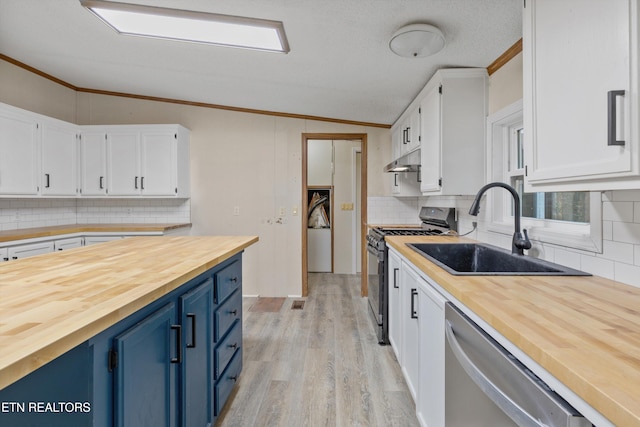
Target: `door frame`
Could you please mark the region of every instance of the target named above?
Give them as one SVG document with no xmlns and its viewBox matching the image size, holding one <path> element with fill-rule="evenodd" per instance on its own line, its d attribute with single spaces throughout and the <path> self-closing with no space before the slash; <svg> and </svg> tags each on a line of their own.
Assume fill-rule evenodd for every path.
<svg viewBox="0 0 640 427">
<path fill-rule="evenodd" d="M 360 238 L 361 258 L 361 296 L 365 297 L 368 293 L 367 278 L 367 257 L 363 255 L 366 253 L 367 209 L 367 133 L 303 133 L 301 142 L 302 148 L 301 152 L 302 161 L 301 187 L 302 201 L 301 208 L 302 230 L 301 234 L 302 244 L 302 289 L 301 294 L 304 298 L 308 295 L 307 229 L 308 221 L 307 190 L 307 172 L 308 150 L 308 140 L 355 140 L 359 139 L 361 142 L 361 177 L 360 220 L 361 240 Z"/>
</svg>

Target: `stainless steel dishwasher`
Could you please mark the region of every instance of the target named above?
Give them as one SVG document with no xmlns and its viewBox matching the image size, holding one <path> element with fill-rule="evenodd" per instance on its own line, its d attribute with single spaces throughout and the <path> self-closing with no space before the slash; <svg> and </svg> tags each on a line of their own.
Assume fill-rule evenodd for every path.
<svg viewBox="0 0 640 427">
<path fill-rule="evenodd" d="M 445 334 L 447 342 L 445 360 L 446 401 L 445 415 L 447 427 L 494 427 L 503 426 L 592 427 L 591 423 L 587 420 L 482 329 L 451 303 L 447 303 L 445 309 Z"/>
</svg>

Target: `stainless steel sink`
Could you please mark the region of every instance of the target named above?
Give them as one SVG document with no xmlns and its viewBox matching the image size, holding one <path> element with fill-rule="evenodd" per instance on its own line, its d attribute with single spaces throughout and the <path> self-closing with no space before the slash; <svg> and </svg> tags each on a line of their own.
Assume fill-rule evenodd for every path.
<svg viewBox="0 0 640 427">
<path fill-rule="evenodd" d="M 454 275 L 525 275 L 548 276 L 590 276 L 590 274 L 557 264 L 524 255 L 514 254 L 506 250 L 488 244 L 470 243 L 427 243 L 423 244 L 406 244 L 423 256 L 444 269 Z"/>
</svg>

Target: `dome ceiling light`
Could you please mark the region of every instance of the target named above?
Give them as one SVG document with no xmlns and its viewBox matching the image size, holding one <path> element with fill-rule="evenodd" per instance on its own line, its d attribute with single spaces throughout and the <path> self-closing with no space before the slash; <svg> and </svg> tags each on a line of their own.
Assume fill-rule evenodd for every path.
<svg viewBox="0 0 640 427">
<path fill-rule="evenodd" d="M 443 34 L 437 27 L 427 24 L 411 24 L 403 27 L 394 33 L 389 43 L 390 49 L 396 54 L 403 57 L 427 57 L 435 54 L 441 50 L 445 44 L 445 39 Z"/>
</svg>

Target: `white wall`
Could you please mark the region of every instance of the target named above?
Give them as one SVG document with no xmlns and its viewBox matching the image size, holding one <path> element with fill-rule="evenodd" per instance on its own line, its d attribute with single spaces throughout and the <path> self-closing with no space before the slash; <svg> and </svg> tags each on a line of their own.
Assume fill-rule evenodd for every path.
<svg viewBox="0 0 640 427">
<path fill-rule="evenodd" d="M 300 209 L 302 201 L 301 180 L 301 146 L 303 133 L 365 133 L 368 137 L 368 175 L 369 195 L 384 195 L 386 185 L 381 170 L 390 153 L 390 129 L 254 114 L 86 93 L 76 93 L 0 60 L 0 101 L 33 111 L 80 124 L 126 124 L 179 123 L 191 129 L 191 209 L 192 235 L 258 235 L 261 241 L 246 250 L 244 293 L 253 295 L 272 296 L 300 295 L 301 291 L 301 221 L 299 215 L 292 215 L 293 207 Z M 283 224 L 274 223 L 280 206 L 286 207 L 287 214 Z M 75 120 L 69 120 L 68 102 L 73 105 Z M 235 206 L 240 208 L 240 215 L 232 215 Z"/>
</svg>

